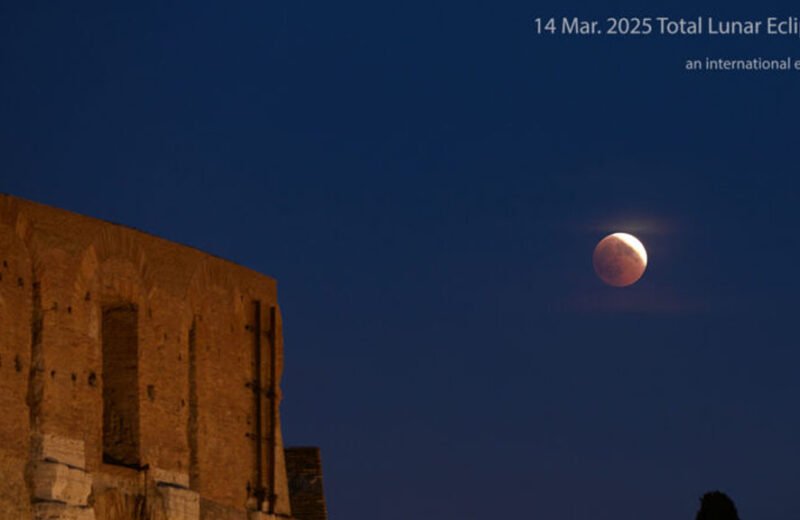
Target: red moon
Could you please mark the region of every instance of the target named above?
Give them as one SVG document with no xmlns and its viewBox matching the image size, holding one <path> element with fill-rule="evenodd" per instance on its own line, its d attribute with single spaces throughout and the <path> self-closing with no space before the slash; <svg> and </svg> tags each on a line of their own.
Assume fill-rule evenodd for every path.
<svg viewBox="0 0 800 520">
<path fill-rule="evenodd" d="M 593 263 L 595 271 L 600 279 L 609 285 L 617 287 L 625 287 L 633 284 L 641 278 L 647 266 L 647 253 L 641 242 L 634 236 L 624 233 L 615 233 L 607 236 L 598 243 L 594 250 L 593 257 Z"/>
</svg>

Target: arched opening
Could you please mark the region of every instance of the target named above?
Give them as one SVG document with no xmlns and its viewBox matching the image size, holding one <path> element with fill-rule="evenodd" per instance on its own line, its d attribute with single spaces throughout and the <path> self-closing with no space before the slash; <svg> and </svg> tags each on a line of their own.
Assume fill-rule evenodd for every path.
<svg viewBox="0 0 800 520">
<path fill-rule="evenodd" d="M 139 354 L 138 333 L 138 308 L 134 303 L 104 307 L 102 319 L 103 381 L 103 459 L 105 463 L 136 467 L 140 467 L 140 447 L 138 363 Z"/>
</svg>

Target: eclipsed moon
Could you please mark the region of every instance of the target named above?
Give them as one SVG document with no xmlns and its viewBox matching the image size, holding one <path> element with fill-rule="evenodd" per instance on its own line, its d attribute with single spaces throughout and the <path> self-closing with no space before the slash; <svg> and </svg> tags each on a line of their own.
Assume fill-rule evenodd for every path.
<svg viewBox="0 0 800 520">
<path fill-rule="evenodd" d="M 603 238 L 594 249 L 593 258 L 594 270 L 602 281 L 611 286 L 622 287 L 631 285 L 641 278 L 647 266 L 647 253 L 641 242 L 635 237 L 626 233 L 614 233 Z"/>
</svg>

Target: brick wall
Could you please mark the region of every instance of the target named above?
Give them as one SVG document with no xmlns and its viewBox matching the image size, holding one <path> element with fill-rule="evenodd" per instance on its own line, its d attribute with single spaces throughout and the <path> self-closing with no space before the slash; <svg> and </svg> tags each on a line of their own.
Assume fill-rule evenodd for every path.
<svg viewBox="0 0 800 520">
<path fill-rule="evenodd" d="M 292 447 L 285 450 L 286 469 L 289 482 L 292 512 L 294 517 L 299 520 L 327 520 L 327 510 L 324 495 L 320 449 L 315 447 Z"/>
<path fill-rule="evenodd" d="M 5 520 L 137 518 L 135 510 L 153 511 L 150 517 L 171 520 L 214 519 L 217 511 L 230 511 L 233 516 L 259 510 L 277 517 L 291 515 L 279 418 L 280 380 L 283 364 L 282 330 L 275 280 L 225 260 L 127 228 L 0 194 L 0 403 L 5 413 L 0 425 L 0 517 Z M 255 317 L 252 310 L 256 303 L 263 313 Z"/>
</svg>

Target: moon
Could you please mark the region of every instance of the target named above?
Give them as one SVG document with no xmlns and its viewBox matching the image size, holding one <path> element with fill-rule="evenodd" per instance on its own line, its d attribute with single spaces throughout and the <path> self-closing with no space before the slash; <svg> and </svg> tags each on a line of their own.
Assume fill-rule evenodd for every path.
<svg viewBox="0 0 800 520">
<path fill-rule="evenodd" d="M 633 284 L 641 278 L 647 266 L 647 253 L 642 243 L 635 236 L 625 233 L 614 233 L 602 239 L 594 249 L 593 258 L 593 265 L 596 273 L 601 280 L 607 284 L 616 287 L 625 287 Z"/>
</svg>

